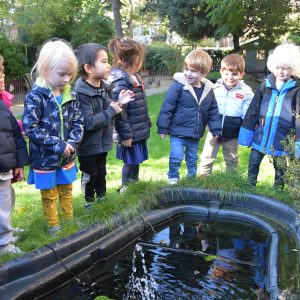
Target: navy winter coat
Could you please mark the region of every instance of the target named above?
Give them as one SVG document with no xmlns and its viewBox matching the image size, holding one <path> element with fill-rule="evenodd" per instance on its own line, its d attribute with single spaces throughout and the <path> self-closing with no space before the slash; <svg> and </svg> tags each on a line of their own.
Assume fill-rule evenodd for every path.
<svg viewBox="0 0 300 300">
<path fill-rule="evenodd" d="M 212 89 L 213 83 L 203 77 L 202 81 L 205 87 L 199 102 L 192 86 L 186 82 L 182 73 L 176 73 L 174 76 L 174 81 L 170 87 L 160 111 L 157 121 L 158 133 L 174 136 L 179 136 L 200 139 L 204 134 L 206 126 L 208 125 L 209 129 L 213 135 L 221 135 L 221 122 L 219 116 L 217 103 Z"/>
<path fill-rule="evenodd" d="M 282 141 L 286 139 L 291 130 L 295 128 L 296 102 L 300 100 L 300 80 L 295 78 L 287 81 L 279 91 L 276 86 L 276 79 L 274 75 L 270 74 L 265 79 L 261 87 L 257 90 L 244 119 L 242 125 L 239 135 L 239 144 L 246 146 L 251 146 L 258 151 L 274 156 L 280 156 L 285 153 Z"/>
<path fill-rule="evenodd" d="M 140 83 L 135 83 L 127 72 L 115 68 L 111 70 L 111 75 L 109 81 L 111 85 L 113 93 L 113 99 L 118 102 L 119 95 L 122 90 L 130 90 L 134 92 L 134 101 L 130 102 L 122 107 L 122 112 L 116 116 L 115 121 L 115 127 L 119 137 L 119 140 L 123 141 L 132 138 L 133 142 L 140 142 L 148 139 L 150 135 L 151 122 L 148 114 L 147 101 L 142 80 L 138 74 L 135 75 Z"/>
</svg>

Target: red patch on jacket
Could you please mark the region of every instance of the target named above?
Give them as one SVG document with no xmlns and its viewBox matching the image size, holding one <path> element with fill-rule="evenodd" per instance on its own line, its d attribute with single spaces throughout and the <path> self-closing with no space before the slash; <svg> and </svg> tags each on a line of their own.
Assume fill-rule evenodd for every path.
<svg viewBox="0 0 300 300">
<path fill-rule="evenodd" d="M 236 98 L 241 99 L 241 101 L 244 97 L 244 95 L 242 94 L 236 93 Z"/>
</svg>

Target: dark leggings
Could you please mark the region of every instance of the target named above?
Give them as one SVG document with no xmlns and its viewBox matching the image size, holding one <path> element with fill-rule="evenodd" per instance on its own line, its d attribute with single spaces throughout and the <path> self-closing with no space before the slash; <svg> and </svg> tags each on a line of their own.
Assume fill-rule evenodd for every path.
<svg viewBox="0 0 300 300">
<path fill-rule="evenodd" d="M 135 165 L 129 164 L 124 164 L 122 170 L 122 185 L 126 185 L 130 183 L 131 182 L 137 181 L 139 178 L 139 164 Z"/>
</svg>

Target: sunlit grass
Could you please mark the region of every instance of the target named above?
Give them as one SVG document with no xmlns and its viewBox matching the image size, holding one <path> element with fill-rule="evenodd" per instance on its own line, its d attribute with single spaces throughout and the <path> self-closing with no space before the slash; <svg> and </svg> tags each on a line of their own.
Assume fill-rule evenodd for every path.
<svg viewBox="0 0 300 300">
<path fill-rule="evenodd" d="M 115 144 L 112 151 L 107 156 L 107 197 L 100 203 L 95 204 L 93 208 L 88 211 L 84 210 L 84 200 L 80 188 L 80 173 L 78 179 L 73 186 L 73 194 L 74 220 L 62 223 L 64 230 L 54 239 L 49 236 L 43 214 L 40 192 L 25 182 L 14 184 L 14 188 L 16 192 L 16 204 L 12 218 L 13 226 L 28 230 L 19 234 L 20 238 L 16 245 L 20 247 L 23 251 L 28 252 L 60 238 L 67 236 L 96 222 L 100 221 L 113 227 L 117 215 L 122 214 L 127 221 L 155 205 L 157 197 L 162 187 L 167 186 L 168 157 L 169 153 L 169 138 L 161 139 L 157 133 L 155 124 L 159 110 L 163 100 L 164 93 L 148 97 L 149 112 L 152 120 L 151 136 L 148 141 L 149 159 L 140 166 L 140 182 L 130 186 L 126 193 L 121 195 L 116 190 L 121 184 L 121 177 L 122 161 L 116 160 L 115 155 Z M 214 173 L 206 179 L 183 180 L 179 183 L 183 186 L 210 189 L 216 189 L 225 193 L 241 192 L 246 193 L 257 193 L 279 199 L 290 204 L 294 201 L 286 192 L 277 192 L 273 191 L 274 169 L 267 157 L 263 160 L 259 177 L 259 182 L 256 188 L 249 187 L 246 180 L 250 148 L 240 147 L 239 152 L 240 161 L 238 173 L 224 173 L 225 167 L 220 151 L 214 166 Z M 181 170 L 181 178 L 185 178 L 186 172 L 185 163 L 183 162 Z M 0 263 L 13 256 L 0 256 Z M 204 137 L 200 142 L 199 157 L 203 147 Z"/>
</svg>

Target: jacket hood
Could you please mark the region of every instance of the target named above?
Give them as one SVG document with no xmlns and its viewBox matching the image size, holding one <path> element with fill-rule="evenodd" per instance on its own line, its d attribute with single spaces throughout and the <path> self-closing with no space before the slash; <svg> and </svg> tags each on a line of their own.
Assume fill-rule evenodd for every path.
<svg viewBox="0 0 300 300">
<path fill-rule="evenodd" d="M 78 78 L 77 83 L 76 81 L 75 88 L 76 92 L 84 94 L 90 96 L 96 96 L 105 92 L 110 89 L 110 85 L 106 82 L 102 80 L 101 81 L 101 85 L 99 88 L 95 87 L 93 87 L 84 80 L 80 78 Z"/>
<path fill-rule="evenodd" d="M 244 80 L 239 80 L 239 83 L 238 81 L 237 85 L 230 89 L 230 91 L 234 91 L 236 89 L 240 89 L 244 91 L 244 92 L 248 94 L 252 94 L 253 93 L 251 87 L 245 84 Z M 214 89 L 221 86 L 226 86 L 222 78 L 221 78 L 217 80 L 213 87 L 213 89 Z"/>
<path fill-rule="evenodd" d="M 42 82 L 40 78 L 37 78 L 37 79 L 34 85 L 33 86 L 32 91 L 36 91 L 41 93 L 45 95 L 50 98 L 53 94 L 51 89 L 42 86 Z M 63 91 L 62 95 L 63 95 L 61 104 L 63 104 L 69 101 L 75 100 L 76 98 L 76 93 L 71 90 L 71 86 L 68 84 L 64 87 Z"/>
<path fill-rule="evenodd" d="M 183 88 L 184 90 L 188 90 L 193 96 L 196 102 L 198 103 L 198 100 L 195 92 L 193 88 L 193 86 L 188 83 L 187 82 L 184 76 L 184 73 L 180 72 L 173 74 L 173 79 L 184 85 Z M 213 87 L 213 83 L 209 80 L 205 78 L 202 78 L 201 81 L 204 85 L 204 89 L 201 97 L 199 103 L 199 105 L 208 94 L 212 88 Z"/>
</svg>

